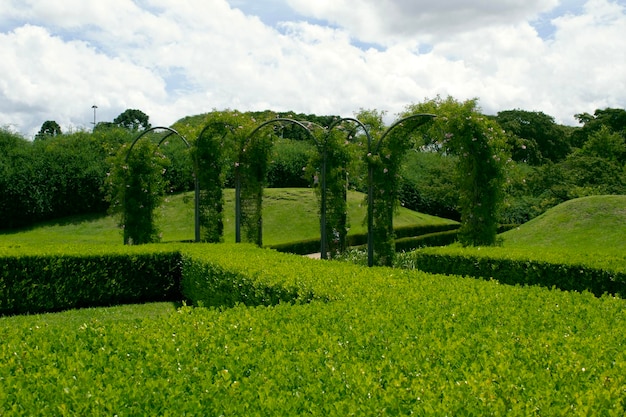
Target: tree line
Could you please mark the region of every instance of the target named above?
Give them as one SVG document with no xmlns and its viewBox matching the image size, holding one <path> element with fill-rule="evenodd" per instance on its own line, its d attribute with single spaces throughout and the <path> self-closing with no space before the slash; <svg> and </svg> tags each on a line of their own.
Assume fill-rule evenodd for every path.
<svg viewBox="0 0 626 417">
<path fill-rule="evenodd" d="M 500 223 L 520 223 L 530 220 L 554 205 L 573 198 L 597 194 L 626 194 L 626 110 L 613 108 L 599 109 L 592 114 L 576 114 L 580 126 L 567 126 L 556 124 L 554 118 L 541 112 L 520 110 L 507 110 L 494 115 L 483 115 L 474 100 L 471 114 L 503 132 L 502 157 L 506 159 L 501 205 L 497 211 Z M 111 171 L 112 158 L 124 144 L 128 144 L 142 131 L 150 127 L 149 117 L 139 110 L 129 109 L 112 121 L 99 123 L 93 130 L 63 133 L 55 121 L 45 121 L 33 142 L 6 128 L 0 128 L 0 229 L 8 229 L 28 226 L 36 222 L 81 214 L 105 214 L 109 207 L 106 180 Z M 437 115 L 439 121 L 411 133 L 411 146 L 400 163 L 398 202 L 406 207 L 426 213 L 456 219 L 461 219 L 459 185 L 463 174 L 456 169 L 467 152 L 476 153 L 476 149 L 460 149 L 442 123 L 461 110 L 464 105 L 453 98 L 436 97 L 407 107 L 406 113 L 425 112 Z M 292 126 L 275 128 L 276 139 L 268 161 L 266 185 L 270 187 L 306 187 L 312 185 L 313 174 L 305 169 L 312 153 L 311 145 L 304 140 L 304 132 Z M 193 189 L 192 161 L 188 149 L 174 141 L 161 149 L 168 162 L 163 175 L 168 193 Z M 245 113 L 259 123 L 270 118 L 288 117 L 327 127 L 336 117 L 265 111 Z M 171 126 L 191 140 L 213 113 L 183 118 Z M 365 192 L 366 184 L 362 168 L 348 167 L 350 188 Z M 232 172 L 227 169 L 223 180 L 226 187 L 233 186 Z M 378 117 L 378 122 L 382 121 L 383 112 L 368 111 Z"/>
</svg>

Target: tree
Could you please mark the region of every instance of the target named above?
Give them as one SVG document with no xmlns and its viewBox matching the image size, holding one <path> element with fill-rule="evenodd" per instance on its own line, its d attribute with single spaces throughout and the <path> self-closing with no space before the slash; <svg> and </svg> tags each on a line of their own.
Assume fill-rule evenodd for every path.
<svg viewBox="0 0 626 417">
<path fill-rule="evenodd" d="M 61 128 L 57 122 L 49 120 L 43 123 L 40 130 L 35 137 L 35 139 L 45 139 L 49 137 L 54 137 L 62 134 Z"/>
<path fill-rule="evenodd" d="M 572 134 L 572 145 L 578 148 L 582 148 L 591 135 L 599 130 L 604 126 L 611 132 L 619 134 L 626 139 L 626 110 L 614 108 L 608 108 L 604 109 L 596 109 L 593 116 L 587 113 L 578 114 L 574 115 L 583 126 Z"/>
<path fill-rule="evenodd" d="M 151 126 L 149 122 L 149 116 L 148 116 L 140 110 L 134 109 L 128 109 L 119 115 L 114 119 L 113 123 L 119 126 L 130 130 L 137 131 L 149 129 Z"/>
<path fill-rule="evenodd" d="M 512 159 L 517 162 L 523 162 L 533 165 L 539 165 L 547 161 L 558 162 L 563 160 L 571 150 L 565 130 L 554 122 L 554 118 L 543 113 L 519 110 L 506 110 L 498 113 L 494 120 L 507 132 L 512 134 L 508 140 L 512 148 Z"/>
</svg>

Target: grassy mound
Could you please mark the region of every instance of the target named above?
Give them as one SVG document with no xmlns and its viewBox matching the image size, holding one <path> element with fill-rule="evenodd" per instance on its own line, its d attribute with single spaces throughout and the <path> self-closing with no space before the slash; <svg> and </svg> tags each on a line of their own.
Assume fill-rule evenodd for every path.
<svg viewBox="0 0 626 417">
<path fill-rule="evenodd" d="M 574 252 L 598 252 L 623 254 L 626 250 L 626 196 L 620 195 L 611 195 L 607 196 L 593 196 L 570 200 L 551 209 L 542 215 L 517 228 L 502 234 L 504 247 L 518 248 L 567 250 Z"/>
<path fill-rule="evenodd" d="M 319 237 L 319 227 L 318 206 L 314 190 L 305 188 L 286 188 L 282 189 L 265 189 L 263 215 L 263 245 L 272 245 Z M 121 244 L 122 236 L 113 216 L 79 216 L 45 223 L 28 230 L 0 232 L 0 245 L 30 244 L 39 245 L 62 243 L 101 244 Z M 160 212 L 159 226 L 162 232 L 162 241 L 168 242 L 194 239 L 194 203 L 193 192 L 168 196 Z M 348 192 L 348 212 L 350 227 L 350 234 L 366 233 L 365 217 L 366 213 L 365 195 L 357 192 Z M 449 224 L 456 222 L 400 208 L 393 221 L 396 227 L 415 225 Z M 224 192 L 225 201 L 224 218 L 225 227 L 224 242 L 235 242 L 235 213 L 234 190 L 229 189 Z"/>
</svg>

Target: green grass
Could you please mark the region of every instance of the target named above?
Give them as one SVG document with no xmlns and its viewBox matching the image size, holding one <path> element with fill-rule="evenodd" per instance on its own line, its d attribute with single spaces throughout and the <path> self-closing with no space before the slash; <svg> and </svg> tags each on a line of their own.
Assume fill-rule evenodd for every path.
<svg viewBox="0 0 626 417">
<path fill-rule="evenodd" d="M 319 237 L 318 205 L 313 189 L 287 188 L 285 189 L 265 189 L 263 212 L 263 244 L 270 245 Z M 79 216 L 41 224 L 27 230 L 0 232 L 0 245 L 30 244 L 35 245 L 63 243 L 100 244 L 122 244 L 122 236 L 113 216 Z M 193 192 L 168 196 L 160 212 L 159 224 L 164 242 L 190 240 L 194 238 L 194 205 Z M 351 227 L 349 234 L 366 233 L 366 225 L 363 223 L 366 215 L 365 195 L 357 192 L 348 192 L 348 214 Z M 455 223 L 453 221 L 415 212 L 401 207 L 394 219 L 394 226 L 429 224 Z M 224 242 L 235 242 L 234 192 L 231 188 L 225 191 Z"/>
<path fill-rule="evenodd" d="M 549 210 L 540 216 L 517 228 L 502 234 L 504 248 L 523 248 L 536 251 L 565 250 L 577 253 L 596 252 L 621 255 L 626 253 L 626 195 L 610 195 L 608 196 L 594 196 L 581 198 L 568 201 Z"/>
</svg>

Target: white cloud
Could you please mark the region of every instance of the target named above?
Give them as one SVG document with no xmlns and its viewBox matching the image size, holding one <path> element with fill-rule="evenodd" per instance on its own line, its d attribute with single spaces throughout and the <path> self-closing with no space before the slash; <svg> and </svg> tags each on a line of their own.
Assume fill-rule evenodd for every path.
<svg viewBox="0 0 626 417">
<path fill-rule="evenodd" d="M 500 0 L 495 2 L 491 0 L 441 0 L 437 1 L 413 0 L 287 0 L 289 5 L 304 15 L 324 20 L 344 28 L 357 38 L 363 41 L 388 45 L 404 40 L 418 40 L 432 42 L 452 37 L 457 34 L 486 27 L 486 26 L 515 24 L 532 19 L 552 9 L 558 4 L 558 0 Z"/>
<path fill-rule="evenodd" d="M 173 0 L 113 0 L 105 4 L 95 0 L 71 0 L 55 8 L 44 0 L 10 0 L 0 3 L 0 72 L 0 125 L 15 124 L 24 133 L 32 136 L 46 119 L 55 120 L 63 126 L 88 126 L 92 118 L 91 104 L 98 104 L 98 120 L 110 120 L 127 108 L 139 108 L 150 115 L 152 124 L 168 125 L 184 116 L 222 108 L 291 110 L 308 113 L 350 115 L 362 108 L 374 108 L 395 114 L 409 104 L 440 94 L 462 99 L 477 97 L 487 113 L 514 108 L 542 111 L 565 123 L 574 123 L 573 114 L 610 106 L 626 108 L 626 40 L 626 13 L 623 5 L 609 0 L 589 0 L 579 13 L 558 15 L 549 22 L 555 30 L 549 38 L 541 38 L 531 22 L 542 13 L 556 8 L 557 1 L 521 0 L 467 2 L 459 0 L 432 2 L 401 0 L 324 1 L 268 0 L 268 10 L 286 11 L 288 2 L 296 11 L 278 14 L 292 19 L 272 24 L 250 13 L 260 10 L 257 0 L 190 0 L 181 3 Z M 368 42 L 386 46 L 377 49 L 361 47 Z M 304 17 L 331 22 L 331 26 Z"/>
</svg>

